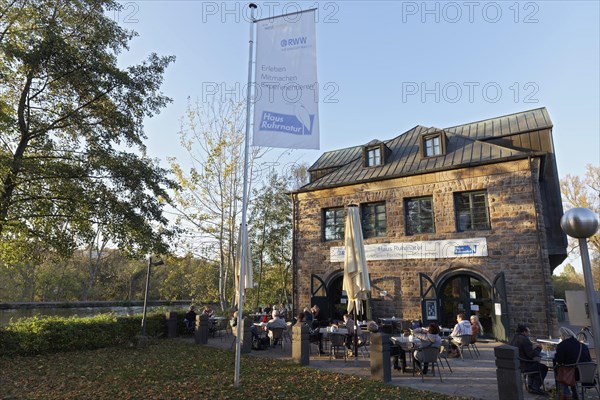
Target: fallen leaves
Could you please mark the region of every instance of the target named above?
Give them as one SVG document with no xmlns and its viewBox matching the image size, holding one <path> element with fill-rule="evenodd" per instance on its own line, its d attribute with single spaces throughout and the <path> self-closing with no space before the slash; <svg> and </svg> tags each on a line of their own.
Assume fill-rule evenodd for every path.
<svg viewBox="0 0 600 400">
<path fill-rule="evenodd" d="M 233 400 L 253 398 L 274 399 L 304 399 L 347 398 L 349 393 L 371 399 L 457 399 L 448 396 L 406 388 L 391 386 L 360 377 L 331 373 L 304 367 L 290 362 L 246 356 L 241 358 L 240 387 L 234 387 L 234 352 L 221 350 L 179 340 L 157 340 L 143 351 L 122 347 L 41 355 L 34 357 L 0 357 L 0 382 L 10 382 L 16 384 L 0 385 L 0 398 L 65 400 L 86 398 L 95 399 L 206 399 Z"/>
</svg>

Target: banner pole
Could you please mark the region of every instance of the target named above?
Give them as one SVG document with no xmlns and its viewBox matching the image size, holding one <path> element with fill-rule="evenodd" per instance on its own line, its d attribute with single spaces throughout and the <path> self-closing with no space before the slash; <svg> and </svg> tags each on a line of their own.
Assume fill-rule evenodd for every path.
<svg viewBox="0 0 600 400">
<path fill-rule="evenodd" d="M 248 190 L 248 169 L 249 147 L 250 128 L 251 116 L 251 93 L 252 73 L 253 53 L 254 31 L 254 11 L 257 7 L 255 3 L 250 3 L 249 6 L 251 13 L 249 35 L 249 51 L 248 74 L 248 85 L 246 111 L 245 141 L 244 156 L 243 193 L 242 216 L 242 231 L 241 240 L 242 242 L 240 258 L 239 289 L 237 327 L 235 374 L 234 383 L 235 387 L 240 387 L 240 370 L 241 344 L 243 314 L 243 300 L 245 284 L 247 243 L 247 230 L 246 226 L 247 222 Z"/>
</svg>

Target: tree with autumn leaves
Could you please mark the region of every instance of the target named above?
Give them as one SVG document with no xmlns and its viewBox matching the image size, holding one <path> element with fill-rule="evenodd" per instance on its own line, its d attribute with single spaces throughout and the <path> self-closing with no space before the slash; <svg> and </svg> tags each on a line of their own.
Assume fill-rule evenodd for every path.
<svg viewBox="0 0 600 400">
<path fill-rule="evenodd" d="M 563 202 L 565 210 L 578 207 L 587 208 L 600 215 L 600 167 L 589 164 L 586 167 L 586 174 L 582 177 L 568 174 L 561 181 L 561 190 Z M 552 277 L 555 288 L 555 297 L 564 298 L 564 290 L 583 290 L 584 286 L 582 275 L 577 273 L 572 265 L 568 263 L 560 275 Z M 600 288 L 600 233 L 597 233 L 588 239 L 594 285 L 597 290 Z M 569 241 L 569 255 L 578 255 L 578 241 L 571 239 Z"/>
</svg>

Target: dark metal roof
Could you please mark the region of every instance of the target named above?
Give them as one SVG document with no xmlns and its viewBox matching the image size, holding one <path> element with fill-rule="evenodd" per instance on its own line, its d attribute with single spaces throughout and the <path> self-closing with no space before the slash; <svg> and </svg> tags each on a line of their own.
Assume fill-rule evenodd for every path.
<svg viewBox="0 0 600 400">
<path fill-rule="evenodd" d="M 484 139 L 509 135 L 535 130 L 547 129 L 551 129 L 553 125 L 546 108 L 539 108 L 518 113 L 502 116 L 448 128 L 444 128 L 446 132 L 450 132 L 476 139 Z"/>
<path fill-rule="evenodd" d="M 423 134 L 443 130 L 418 126 L 384 143 L 390 150 L 384 165 L 376 167 L 364 167 L 362 157 L 362 145 L 349 148 L 326 152 L 310 167 L 309 171 L 329 170 L 330 172 L 299 189 L 300 192 L 365 182 L 419 174 L 468 166 L 485 164 L 526 157 L 530 152 L 519 151 L 513 147 L 503 146 L 485 141 L 496 138 L 525 132 L 552 128 L 552 123 L 545 108 L 536 109 L 443 129 L 446 137 L 446 150 L 443 155 L 423 158 L 419 148 L 420 138 Z"/>
</svg>

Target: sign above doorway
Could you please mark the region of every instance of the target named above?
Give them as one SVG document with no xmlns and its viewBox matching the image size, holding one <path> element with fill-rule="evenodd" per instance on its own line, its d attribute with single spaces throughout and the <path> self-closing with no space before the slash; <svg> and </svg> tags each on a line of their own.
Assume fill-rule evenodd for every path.
<svg viewBox="0 0 600 400">
<path fill-rule="evenodd" d="M 474 257 L 488 257 L 486 238 L 472 238 L 470 239 L 462 239 L 406 242 L 369 244 L 364 246 L 367 261 L 372 260 L 422 259 L 441 258 Z M 344 246 L 330 247 L 330 262 L 343 262 L 345 254 Z"/>
</svg>

